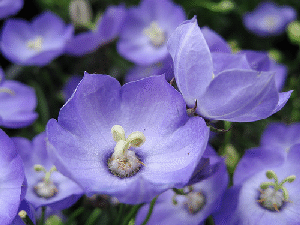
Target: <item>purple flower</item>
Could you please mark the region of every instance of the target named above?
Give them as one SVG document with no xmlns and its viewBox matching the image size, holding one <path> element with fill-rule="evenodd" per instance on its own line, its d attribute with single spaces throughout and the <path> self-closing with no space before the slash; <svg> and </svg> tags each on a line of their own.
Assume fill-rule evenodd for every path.
<svg viewBox="0 0 300 225">
<path fill-rule="evenodd" d="M 270 2 L 263 2 L 265 3 L 260 3 L 254 11 L 246 13 L 243 17 L 243 21 L 244 25 L 248 30 L 257 35 L 263 37 L 278 35 L 284 32 L 287 25 L 291 22 L 297 18 L 297 12 L 292 7 L 288 6 L 278 6 L 274 3 Z"/>
<path fill-rule="evenodd" d="M 53 164 L 48 156 L 46 144 L 46 133 L 41 133 L 34 138 L 32 142 L 27 139 L 19 137 L 12 138 L 24 163 L 26 178 L 27 176 L 27 191 L 26 198 L 34 207 L 36 209 L 41 206 L 49 206 L 57 210 L 64 209 L 71 206 L 73 204 L 80 198 L 83 193 L 82 189 L 78 185 L 68 178 L 57 172 Z"/>
<path fill-rule="evenodd" d="M 1 49 L 4 56 L 9 60 L 14 63 L 22 65 L 29 65 L 44 66 L 50 63 L 54 59 L 64 53 L 66 43 L 72 36 L 74 31 L 72 25 L 66 26 L 60 18 L 51 12 L 45 12 L 38 16 L 30 23 L 20 19 L 10 19 L 5 21 L 2 32 L 1 45 Z"/>
<path fill-rule="evenodd" d="M 174 62 L 174 74 L 176 79 L 176 83 L 184 98 L 188 106 L 193 108 L 197 99 L 198 106 L 196 112 L 200 115 L 208 119 L 219 120 L 226 120 L 236 122 L 248 122 L 263 119 L 268 117 L 282 108 L 289 98 L 292 91 L 282 93 L 278 93 L 275 83 L 274 72 L 255 71 L 250 68 L 246 56 L 232 55 L 225 58 L 223 53 L 217 53 L 211 54 L 208 46 L 197 24 L 196 18 L 183 23 L 177 28 L 168 41 L 168 48 Z M 220 67 L 214 68 L 215 64 Z M 248 65 L 249 69 L 244 68 Z"/>
<path fill-rule="evenodd" d="M 1 1 L 0 10 L 0 19 L 3 19 L 16 14 L 22 9 L 24 3 L 23 0 L 13 0 L 15 1 L 7 0 L 3 0 Z"/>
<path fill-rule="evenodd" d="M 21 128 L 32 124 L 36 119 L 38 115 L 34 110 L 35 110 L 37 103 L 36 96 L 34 90 L 30 87 L 17 81 L 9 80 L 4 80 L 4 73 L 1 67 L 0 69 L 0 125 L 7 128 Z"/>
<path fill-rule="evenodd" d="M 119 6 L 112 6 L 108 7 L 104 14 L 98 21 L 95 30 L 88 31 L 86 32 L 80 33 L 74 36 L 67 44 L 65 53 L 70 55 L 77 56 L 81 56 L 85 54 L 89 53 L 95 50 L 101 46 L 106 44 L 110 42 L 117 37 L 121 28 L 126 12 L 124 4 Z"/>
<path fill-rule="evenodd" d="M 22 194 L 21 185 L 23 184 L 25 177 L 23 163 L 21 158 L 17 152 L 15 147 L 13 143 L 9 137 L 5 133 L 5 132 L 0 129 L 0 145 L 1 143 L 0 160 L 1 164 L 0 167 L 1 172 L 0 175 L 1 179 L 0 186 L 1 184 L 0 201 L 0 224 L 10 224 L 13 220 L 17 214 L 20 202 L 20 198 Z"/>
<path fill-rule="evenodd" d="M 204 221 L 209 215 L 217 210 L 221 200 L 222 195 L 227 188 L 228 180 L 228 176 L 225 163 L 223 159 L 217 155 L 211 147 L 207 145 L 207 149 L 204 153 L 203 158 L 209 158 L 211 174 L 207 178 L 202 180 L 198 178 L 197 182 L 184 188 L 185 195 L 177 195 L 173 190 L 169 190 L 159 195 L 153 211 L 149 221 L 147 224 L 151 225 L 164 224 L 176 225 L 187 224 L 185 225 L 203 224 Z M 140 209 L 135 220 L 136 224 L 142 224 L 149 210 L 149 203 Z M 201 171 L 197 171 L 197 173 L 201 173 Z"/>
<path fill-rule="evenodd" d="M 180 94 L 171 86 L 167 82 L 163 76 L 154 76 L 134 82 L 130 82 L 121 87 L 118 81 L 109 76 L 85 73 L 84 78 L 77 87 L 75 92 L 60 111 L 58 121 L 51 119 L 47 125 L 47 136 L 52 147 L 50 153 L 59 171 L 72 179 L 82 187 L 88 195 L 97 194 L 107 194 L 117 197 L 120 202 L 131 204 L 149 202 L 152 198 L 166 190 L 173 187 L 181 188 L 188 182 L 189 178 L 203 153 L 207 143 L 209 131 L 203 119 L 198 117 L 188 118 L 185 103 Z"/>
<path fill-rule="evenodd" d="M 300 168 L 299 164 L 300 154 L 300 144 L 292 146 L 287 156 L 284 150 L 277 147 L 274 149 L 260 147 L 248 150 L 243 157 L 236 168 L 233 181 L 234 186 L 229 189 L 225 192 L 220 211 L 214 213 L 214 220 L 216 225 L 221 225 L 226 224 L 230 225 L 245 224 L 251 225 L 276 224 L 287 224 L 296 225 L 300 223 L 299 211 L 300 209 L 300 198 L 299 194 L 300 188 Z"/>
<path fill-rule="evenodd" d="M 185 20 L 184 10 L 179 6 L 174 4 L 169 0 L 143 0 L 139 6 L 128 9 L 127 17 L 126 17 L 121 31 L 119 40 L 117 44 L 117 49 L 120 55 L 136 64 L 143 65 L 150 65 L 163 60 L 168 55 L 167 46 L 167 40 L 171 34 L 179 24 Z"/>
</svg>

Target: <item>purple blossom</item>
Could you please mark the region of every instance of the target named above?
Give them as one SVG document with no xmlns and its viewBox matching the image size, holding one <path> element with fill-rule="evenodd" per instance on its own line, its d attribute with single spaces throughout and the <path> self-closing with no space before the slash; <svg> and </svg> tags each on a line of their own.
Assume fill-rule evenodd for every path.
<svg viewBox="0 0 300 225">
<path fill-rule="evenodd" d="M 119 6 L 112 6 L 108 7 L 103 16 L 99 18 L 95 30 L 92 30 L 75 35 L 67 44 L 65 53 L 70 55 L 77 56 L 81 56 L 85 54 L 89 53 L 110 42 L 119 35 L 120 30 L 124 20 L 126 14 L 126 10 L 124 4 Z"/>
<path fill-rule="evenodd" d="M 18 137 L 12 138 L 24 163 L 26 178 L 27 176 L 27 191 L 26 198 L 34 207 L 36 209 L 41 206 L 49 206 L 57 210 L 65 209 L 73 204 L 80 198 L 83 193 L 82 189 L 74 182 L 53 169 L 53 164 L 48 156 L 46 142 L 46 134 L 43 132 L 35 137 L 32 142 L 25 138 Z M 41 169 L 37 172 L 35 168 L 37 164 L 41 166 L 46 170 Z M 50 177 L 46 178 L 48 172 Z"/>
<path fill-rule="evenodd" d="M 183 189 L 186 193 L 186 195 L 177 195 L 173 190 L 169 190 L 163 193 L 159 196 L 155 205 L 149 221 L 147 224 L 151 225 L 164 224 L 177 225 L 185 224 L 187 225 L 204 224 L 204 221 L 209 215 L 217 210 L 223 194 L 227 187 L 228 181 L 228 176 L 225 163 L 223 159 L 217 155 L 211 147 L 208 145 L 203 157 L 208 158 L 210 163 L 210 174 L 207 178 L 202 180 L 198 178 L 196 184 L 194 180 L 192 185 L 187 186 Z M 140 209 L 135 220 L 136 224 L 141 224 L 146 217 L 149 210 L 149 203 Z M 197 170 L 197 174 L 202 172 Z"/>
<path fill-rule="evenodd" d="M 285 29 L 288 24 L 296 19 L 297 15 L 296 10 L 289 6 L 279 6 L 274 3 L 270 2 L 264 2 L 260 3 L 254 11 L 246 13 L 243 17 L 243 21 L 244 25 L 248 30 L 257 35 L 263 37 L 274 36 L 283 33 Z"/>
<path fill-rule="evenodd" d="M 23 0 L 13 0 L 15 1 L 7 0 L 1 0 L 0 11 L 0 19 L 3 19 L 16 14 L 22 9 L 24 3 Z"/>
<path fill-rule="evenodd" d="M 1 50 L 4 56 L 9 60 L 14 63 L 22 65 L 29 65 L 44 66 L 50 63 L 54 59 L 64 53 L 66 42 L 72 37 L 74 30 L 72 25 L 67 25 L 57 16 L 51 12 L 45 12 L 34 18 L 32 22 L 28 22 L 21 19 L 9 19 L 5 21 L 2 32 L 1 43 Z"/>
<path fill-rule="evenodd" d="M 163 60 L 168 55 L 167 46 L 167 40 L 171 34 L 179 24 L 185 20 L 185 15 L 184 11 L 180 6 L 176 5 L 169 0 L 143 0 L 139 6 L 130 8 L 125 19 L 124 24 L 121 31 L 119 40 L 117 44 L 117 49 L 120 55 L 136 64 L 143 65 L 150 65 Z"/>
<path fill-rule="evenodd" d="M 0 142 L 1 146 L 0 157 L 1 182 L 0 203 L 0 224 L 10 224 L 13 220 L 17 214 L 21 198 L 22 193 L 21 186 L 23 184 L 25 177 L 23 163 L 21 158 L 17 152 L 15 147 L 13 143 L 9 137 L 5 133 L 5 132 L 0 129 Z"/>
<path fill-rule="evenodd" d="M 191 118 L 187 116 L 185 103 L 180 94 L 171 86 L 167 82 L 163 76 L 155 76 L 128 83 L 121 87 L 118 81 L 109 76 L 85 73 L 84 78 L 77 87 L 75 92 L 60 111 L 58 121 L 51 119 L 47 125 L 47 135 L 51 146 L 50 153 L 59 171 L 79 184 L 89 196 L 93 194 L 107 194 L 117 197 L 120 202 L 130 204 L 136 204 L 144 202 L 149 202 L 152 198 L 166 190 L 173 187 L 181 188 L 188 182 L 189 178 L 203 153 L 207 143 L 209 131 L 203 119 L 198 117 Z"/>
<path fill-rule="evenodd" d="M 38 115 L 34 110 L 35 110 L 37 103 L 36 96 L 34 90 L 30 87 L 17 81 L 9 80 L 4 80 L 4 73 L 1 67 L 0 69 L 0 125 L 7 128 L 21 128 L 32 124 L 36 119 Z"/>
<path fill-rule="evenodd" d="M 216 225 L 221 225 L 225 224 L 232 225 L 242 224 L 246 223 L 250 225 L 261 225 L 270 223 L 275 224 L 286 224 L 297 225 L 300 221 L 299 213 L 300 207 L 300 198 L 299 194 L 300 188 L 300 168 L 299 164 L 300 154 L 300 144 L 292 146 L 285 160 L 285 150 L 273 149 L 265 148 L 261 147 L 248 150 L 240 161 L 235 171 L 233 182 L 234 186 L 229 189 L 225 192 L 220 211 L 214 213 L 214 220 Z M 278 183 L 288 179 L 290 181 L 283 183 L 283 189 L 276 190 L 274 183 L 270 178 L 274 179 L 274 176 L 270 177 L 270 173 L 275 174 Z M 290 183 L 292 176 L 296 176 L 296 179 Z M 268 175 L 269 179 L 265 176 Z"/>
<path fill-rule="evenodd" d="M 174 73 L 177 85 L 185 100 L 188 106 L 193 108 L 197 99 L 198 106 L 196 112 L 200 115 L 208 119 L 219 120 L 226 120 L 236 122 L 249 122 L 267 118 L 282 108 L 289 98 L 292 91 L 282 93 L 278 93 L 275 83 L 274 72 L 266 71 L 255 71 L 251 69 L 247 60 L 246 56 L 218 53 L 211 54 L 209 48 L 199 27 L 198 28 L 196 17 L 181 24 L 171 36 L 168 42 L 168 48 L 174 62 Z"/>
</svg>

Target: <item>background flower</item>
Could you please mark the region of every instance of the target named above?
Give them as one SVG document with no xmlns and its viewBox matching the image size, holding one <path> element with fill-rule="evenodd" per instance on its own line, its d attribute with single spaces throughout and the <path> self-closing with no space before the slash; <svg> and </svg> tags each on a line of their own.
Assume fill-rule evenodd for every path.
<svg viewBox="0 0 300 225">
<path fill-rule="evenodd" d="M 129 8 L 121 31 L 119 40 L 117 44 L 117 49 L 120 55 L 136 64 L 143 65 L 148 65 L 153 64 L 162 60 L 168 55 L 167 46 L 167 40 L 171 34 L 179 24 L 185 20 L 184 9 L 168 0 L 142 0 L 139 6 Z"/>
<path fill-rule="evenodd" d="M 254 11 L 246 13 L 243 18 L 243 22 L 246 28 L 250 31 L 259 36 L 264 37 L 276 35 L 283 33 L 287 25 L 291 22 L 297 18 L 297 12 L 292 7 L 288 6 L 279 6 L 275 3 L 269 2 L 260 3 Z"/>
<path fill-rule="evenodd" d="M 21 19 L 10 19 L 6 20 L 2 30 L 1 45 L 1 50 L 4 56 L 9 60 L 14 63 L 22 65 L 31 65 L 44 66 L 51 62 L 54 59 L 64 53 L 66 42 L 72 37 L 74 29 L 71 25 L 66 26 L 61 18 L 60 18 L 53 13 L 48 11 L 34 18 L 32 22 L 28 22 Z"/>
</svg>

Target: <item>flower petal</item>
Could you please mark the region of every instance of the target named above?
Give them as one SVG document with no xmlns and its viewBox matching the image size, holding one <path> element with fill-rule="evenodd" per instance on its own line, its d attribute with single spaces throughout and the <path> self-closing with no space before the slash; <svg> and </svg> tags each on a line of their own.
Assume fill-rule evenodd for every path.
<svg viewBox="0 0 300 225">
<path fill-rule="evenodd" d="M 233 70 L 228 70 L 221 73 L 211 82 L 205 93 L 198 102 L 199 107 L 197 108 L 197 112 L 201 115 L 207 118 L 217 120 L 226 120 L 236 122 L 248 122 L 266 118 L 271 115 L 278 102 L 278 93 L 275 84 L 273 73 L 269 72 L 261 72 L 235 69 Z"/>
<path fill-rule="evenodd" d="M 168 41 L 168 49 L 173 59 L 174 63 L 174 72 L 176 80 L 176 83 L 178 87 L 186 101 L 188 106 L 193 107 L 195 103 L 195 99 L 199 99 L 200 97 L 205 91 L 211 81 L 213 77 L 213 65 L 212 60 L 208 46 L 200 29 L 197 24 L 196 16 L 192 20 L 188 20 L 183 23 L 178 27 L 176 29 L 171 36 Z"/>
</svg>

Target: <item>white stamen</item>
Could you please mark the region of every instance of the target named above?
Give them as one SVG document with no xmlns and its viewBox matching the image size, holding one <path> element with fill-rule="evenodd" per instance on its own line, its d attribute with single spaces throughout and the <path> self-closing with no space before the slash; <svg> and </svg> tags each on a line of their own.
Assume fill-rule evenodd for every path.
<svg viewBox="0 0 300 225">
<path fill-rule="evenodd" d="M 114 140 L 117 142 L 112 155 L 108 160 L 108 167 L 113 174 L 122 178 L 132 176 L 139 171 L 141 164 L 143 164 L 136 155 L 134 151 L 129 150 L 130 147 L 140 147 L 144 143 L 146 139 L 143 133 L 138 131 L 131 133 L 127 139 L 125 137 L 125 132 L 123 128 L 119 125 L 115 125 L 111 130 L 112 135 Z"/>
<path fill-rule="evenodd" d="M 143 32 L 150 40 L 151 44 L 155 46 L 156 47 L 161 47 L 166 41 L 166 35 L 163 29 L 160 28 L 156 21 L 152 21 L 150 25 L 143 30 Z"/>
<path fill-rule="evenodd" d="M 43 46 L 42 47 L 43 41 L 43 37 L 41 36 L 36 36 L 35 38 L 30 40 L 27 42 L 27 46 L 28 48 L 37 52 L 40 52 L 41 51 Z"/>
<path fill-rule="evenodd" d="M 186 197 L 187 199 L 185 203 L 184 203 L 187 207 L 189 213 L 192 214 L 196 214 L 198 212 L 205 206 L 206 202 L 205 196 L 201 193 L 200 192 L 196 192 L 192 191 L 193 192 L 188 193 Z"/>
</svg>

